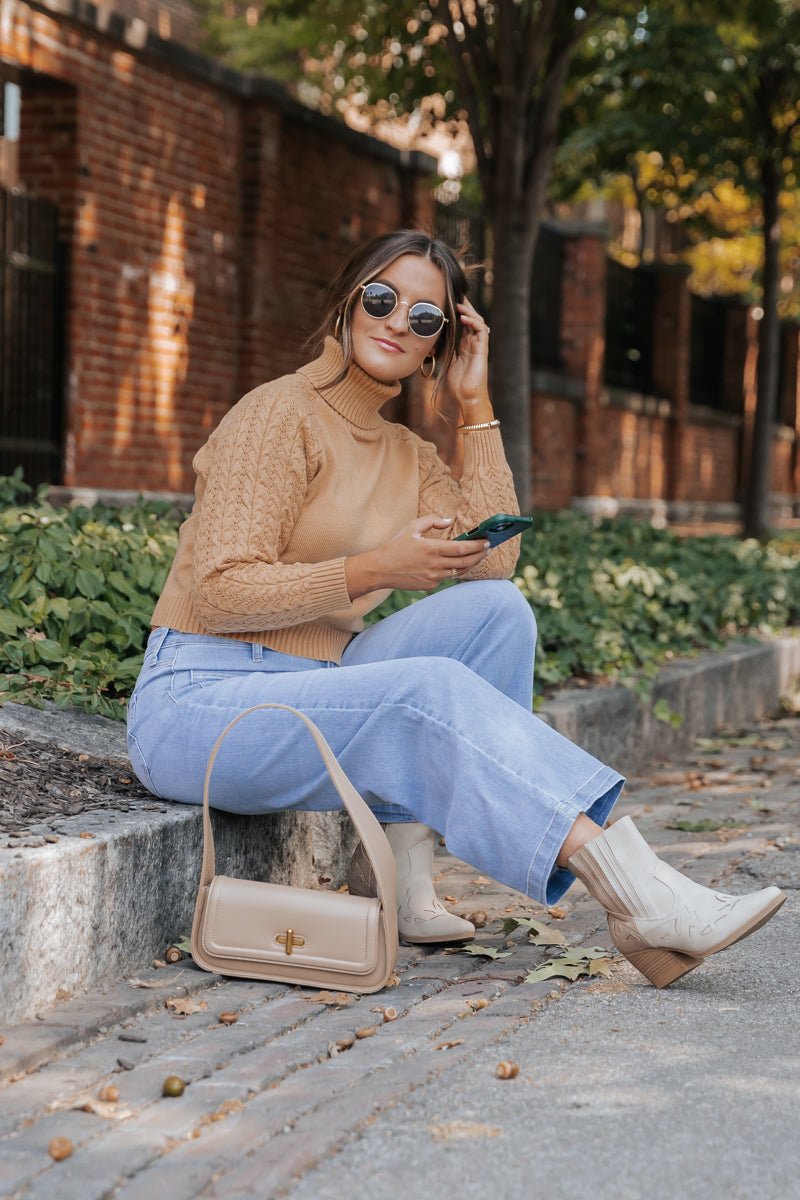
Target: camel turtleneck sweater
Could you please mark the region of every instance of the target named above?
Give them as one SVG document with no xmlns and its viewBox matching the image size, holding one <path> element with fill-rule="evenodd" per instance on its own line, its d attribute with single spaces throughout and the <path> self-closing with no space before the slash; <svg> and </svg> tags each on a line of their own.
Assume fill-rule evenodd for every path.
<svg viewBox="0 0 800 1200">
<path fill-rule="evenodd" d="M 350 600 L 346 585 L 345 558 L 383 545 L 413 519 L 429 514 L 454 518 L 452 527 L 430 535 L 452 537 L 497 511 L 519 512 L 498 428 L 467 433 L 462 478 L 456 482 L 434 447 L 400 424 L 384 421 L 379 409 L 399 391 L 399 384 L 384 385 L 353 364 L 341 383 L 325 386 L 341 372 L 342 356 L 338 341 L 327 337 L 323 355 L 291 375 L 255 388 L 230 410 L 195 457 L 196 497 L 192 512 L 181 528 L 177 553 L 151 623 L 190 633 L 219 635 L 261 644 L 287 654 L 338 662 L 349 640 L 364 627 L 362 617 L 390 593 L 386 589 Z M 512 573 L 520 545 L 515 537 L 494 550 L 467 578 L 506 578 Z"/>
</svg>

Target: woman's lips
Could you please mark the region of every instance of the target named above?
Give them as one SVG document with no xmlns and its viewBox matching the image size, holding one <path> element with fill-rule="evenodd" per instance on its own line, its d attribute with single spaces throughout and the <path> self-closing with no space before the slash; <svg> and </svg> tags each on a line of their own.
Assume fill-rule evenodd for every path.
<svg viewBox="0 0 800 1200">
<path fill-rule="evenodd" d="M 395 343 L 383 338 L 372 338 L 380 347 L 393 351 L 391 352 L 402 352 L 402 347 Z"/>
</svg>

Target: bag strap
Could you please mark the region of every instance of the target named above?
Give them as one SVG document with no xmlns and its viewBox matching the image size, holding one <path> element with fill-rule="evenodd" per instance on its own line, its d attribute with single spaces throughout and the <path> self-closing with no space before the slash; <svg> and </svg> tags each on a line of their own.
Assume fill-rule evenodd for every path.
<svg viewBox="0 0 800 1200">
<path fill-rule="evenodd" d="M 265 709 L 276 709 L 290 712 L 302 720 L 313 737 L 332 782 L 359 835 L 375 875 L 378 895 L 383 905 L 383 917 L 389 947 L 397 943 L 396 865 L 389 843 L 377 819 L 349 780 L 328 743 L 314 722 L 298 710 L 288 705 L 276 703 L 264 703 L 248 708 L 239 714 L 222 730 L 211 751 L 205 774 L 203 797 L 203 822 L 204 844 L 199 893 L 211 882 L 215 874 L 215 852 L 209 802 L 211 773 L 219 750 L 226 737 L 238 722 L 253 712 Z"/>
</svg>

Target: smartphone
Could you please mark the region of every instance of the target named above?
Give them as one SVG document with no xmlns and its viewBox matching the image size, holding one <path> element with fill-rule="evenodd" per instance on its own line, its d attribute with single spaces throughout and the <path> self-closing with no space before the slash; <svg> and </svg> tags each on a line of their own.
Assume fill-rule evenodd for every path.
<svg viewBox="0 0 800 1200">
<path fill-rule="evenodd" d="M 532 517 L 510 515 L 500 513 L 487 518 L 474 528 L 459 535 L 454 540 L 466 540 L 481 539 L 488 540 L 492 548 L 508 539 L 524 532 L 532 526 L 533 521 Z"/>
</svg>

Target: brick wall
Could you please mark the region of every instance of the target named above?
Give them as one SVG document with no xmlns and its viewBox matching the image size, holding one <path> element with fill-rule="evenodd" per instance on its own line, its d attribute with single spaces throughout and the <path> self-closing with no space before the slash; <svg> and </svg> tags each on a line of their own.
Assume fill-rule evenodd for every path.
<svg viewBox="0 0 800 1200">
<path fill-rule="evenodd" d="M 686 431 L 684 466 L 687 478 L 691 479 L 691 489 L 685 498 L 705 502 L 721 503 L 738 500 L 739 482 L 739 451 L 740 431 L 735 427 L 702 422 L 688 424 Z"/>
<path fill-rule="evenodd" d="M 18 2 L 2 27 L 2 57 L 19 69 L 22 91 L 19 175 L 23 188 L 59 203 L 63 236 L 68 243 L 67 420 L 64 483 L 84 487 L 189 492 L 193 488 L 192 457 L 213 426 L 244 391 L 297 365 L 298 349 L 319 319 L 320 290 L 355 243 L 403 223 L 423 223 L 431 218 L 424 156 L 403 154 L 301 108 L 268 80 L 261 87 L 112 16 L 100 31 L 92 7 L 50 13 Z"/>
<path fill-rule="evenodd" d="M 579 433 L 579 407 L 575 401 L 561 396 L 535 392 L 532 403 L 533 453 L 533 485 L 536 508 L 553 509 L 569 507 L 572 498 L 576 493 L 577 459 L 576 451 Z"/>
</svg>

